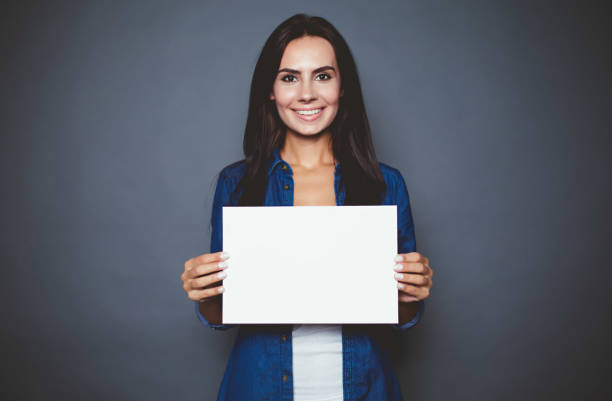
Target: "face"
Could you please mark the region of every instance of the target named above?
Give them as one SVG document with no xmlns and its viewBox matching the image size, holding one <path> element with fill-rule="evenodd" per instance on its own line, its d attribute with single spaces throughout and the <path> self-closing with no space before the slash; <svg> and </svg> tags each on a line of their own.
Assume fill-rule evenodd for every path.
<svg viewBox="0 0 612 401">
<path fill-rule="evenodd" d="M 275 101 L 278 112 L 281 119 L 287 127 L 287 133 L 308 136 L 315 135 L 327 130 L 333 121 L 338 111 L 339 101 L 341 95 L 339 71 L 333 47 L 326 39 L 314 36 L 306 36 L 291 41 L 286 47 L 280 63 L 279 70 L 270 95 L 270 99 Z"/>
</svg>

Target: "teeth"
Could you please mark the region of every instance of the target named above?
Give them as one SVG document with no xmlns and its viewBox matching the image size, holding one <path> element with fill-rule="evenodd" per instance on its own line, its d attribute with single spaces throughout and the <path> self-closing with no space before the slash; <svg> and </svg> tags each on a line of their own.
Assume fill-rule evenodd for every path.
<svg viewBox="0 0 612 401">
<path fill-rule="evenodd" d="M 310 115 L 317 114 L 322 110 L 320 109 L 313 109 L 315 110 L 305 111 L 295 111 L 299 114 L 302 115 Z"/>
</svg>

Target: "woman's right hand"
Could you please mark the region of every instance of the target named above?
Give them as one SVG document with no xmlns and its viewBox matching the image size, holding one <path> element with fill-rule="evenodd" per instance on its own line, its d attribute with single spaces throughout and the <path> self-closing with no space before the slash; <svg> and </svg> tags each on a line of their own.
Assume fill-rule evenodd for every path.
<svg viewBox="0 0 612 401">
<path fill-rule="evenodd" d="M 186 261 L 184 265 L 185 269 L 181 276 L 183 283 L 183 287 L 188 296 L 191 300 L 203 302 L 211 299 L 219 295 L 224 291 L 224 286 L 215 284 L 224 279 L 228 275 L 224 270 L 228 265 L 226 261 L 229 257 L 226 253 L 220 252 L 199 255 Z"/>
</svg>

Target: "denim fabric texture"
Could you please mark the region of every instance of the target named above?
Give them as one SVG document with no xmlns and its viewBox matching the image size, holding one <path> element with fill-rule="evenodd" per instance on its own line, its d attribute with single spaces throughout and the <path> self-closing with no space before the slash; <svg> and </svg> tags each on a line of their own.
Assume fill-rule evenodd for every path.
<svg viewBox="0 0 612 401">
<path fill-rule="evenodd" d="M 292 359 L 292 325 L 238 325 L 239 331 L 228 362 L 218 394 L 218 401 L 293 400 Z M 377 325 L 342 325 L 343 366 L 343 392 L 345 401 L 369 401 L 402 400 L 399 385 L 386 355 L 377 341 L 372 338 L 370 329 Z M 399 171 L 383 163 L 378 163 L 388 189 L 381 205 L 397 205 L 398 231 L 398 253 L 414 252 L 416 248 L 414 227 L 406 185 Z M 235 206 L 230 203 L 230 195 L 245 171 L 245 162 L 239 161 L 226 167 L 219 173 L 212 211 L 211 253 L 222 251 L 222 206 Z M 293 183 L 291 166 L 281 158 L 277 147 L 268 165 L 268 181 L 264 206 L 293 206 Z M 341 166 L 337 164 L 335 170 L 335 183 L 336 205 L 343 205 L 345 194 L 341 184 Z M 203 325 L 216 330 L 227 330 L 237 325 L 211 324 L 199 311 L 198 301 L 194 301 L 196 313 Z M 417 314 L 413 320 L 402 325 L 386 325 L 400 331 L 413 327 L 420 319 L 424 311 L 424 301 L 420 300 Z"/>
</svg>

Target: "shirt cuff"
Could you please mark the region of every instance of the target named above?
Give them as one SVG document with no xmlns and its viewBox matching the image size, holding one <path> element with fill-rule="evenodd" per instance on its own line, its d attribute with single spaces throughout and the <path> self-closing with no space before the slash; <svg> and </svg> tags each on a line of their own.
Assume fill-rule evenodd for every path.
<svg viewBox="0 0 612 401">
<path fill-rule="evenodd" d="M 407 322 L 400 326 L 399 324 L 392 324 L 392 327 L 397 330 L 403 331 L 408 329 L 415 325 L 420 321 L 421 317 L 424 312 L 424 304 L 425 304 L 424 300 L 420 300 L 422 301 L 418 301 L 418 308 L 417 312 L 415 316 L 411 321 Z"/>
<path fill-rule="evenodd" d="M 213 329 L 218 330 L 226 330 L 235 327 L 235 325 L 233 324 L 213 324 L 208 321 L 201 313 L 199 309 L 199 301 L 194 301 L 196 314 L 199 319 L 202 323 L 204 325 Z"/>
</svg>

